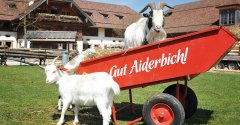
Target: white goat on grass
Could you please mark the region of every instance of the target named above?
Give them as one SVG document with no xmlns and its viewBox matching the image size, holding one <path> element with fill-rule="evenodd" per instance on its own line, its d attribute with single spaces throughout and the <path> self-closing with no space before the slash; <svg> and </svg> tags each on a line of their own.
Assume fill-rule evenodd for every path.
<svg viewBox="0 0 240 125">
<path fill-rule="evenodd" d="M 74 109 L 74 113 L 75 115 L 73 124 L 76 125 L 75 124 L 79 122 L 78 117 L 79 106 L 92 106 L 96 105 L 103 119 L 103 125 L 108 125 L 111 119 L 111 113 L 112 113 L 111 109 L 113 102 L 113 100 L 114 96 L 120 94 L 120 90 L 119 86 L 113 79 L 110 75 L 104 72 L 98 72 L 85 75 L 70 75 L 64 71 L 59 70 L 57 66 L 54 65 L 54 64 L 58 57 L 53 60 L 53 61 L 51 65 L 47 65 L 45 68 L 46 78 L 46 83 L 53 84 L 51 83 L 56 83 L 58 86 L 60 96 L 61 95 L 63 102 L 63 106 L 61 116 L 59 121 L 56 125 L 62 125 L 64 122 L 64 115 L 67 109 L 70 104 L 74 104 L 75 105 Z"/>
<path fill-rule="evenodd" d="M 80 53 L 69 61 L 65 66 L 64 64 L 64 68 L 68 70 L 66 71 L 70 74 L 74 74 L 78 67 L 80 63 L 80 62 L 84 61 L 84 59 L 86 55 L 86 54 L 91 53 L 95 53 L 95 49 L 88 49 Z"/>
<path fill-rule="evenodd" d="M 84 59 L 86 54 L 89 53 L 93 53 L 96 51 L 93 49 L 88 49 L 84 51 L 79 53 L 78 55 L 73 58 L 65 65 L 61 68 L 64 68 L 69 75 L 71 75 L 75 74 L 76 71 L 81 61 L 82 62 Z M 60 95 L 58 98 L 58 111 L 61 111 L 62 109 L 62 99 Z M 70 105 L 69 108 L 72 109 L 72 105 Z"/>
<path fill-rule="evenodd" d="M 167 35 L 164 29 L 164 18 L 172 14 L 171 12 L 165 13 L 164 14 L 163 9 L 165 6 L 169 8 L 173 9 L 173 8 L 165 3 L 160 2 L 159 7 L 156 7 L 155 2 L 152 2 L 144 7 L 140 12 L 141 14 L 149 8 L 151 9 L 150 14 L 144 14 L 144 17 L 141 18 L 136 22 L 132 24 L 127 27 L 124 36 L 125 34 L 125 44 L 126 48 L 130 48 L 144 45 L 148 43 L 150 43 L 160 41 L 166 39 Z"/>
</svg>

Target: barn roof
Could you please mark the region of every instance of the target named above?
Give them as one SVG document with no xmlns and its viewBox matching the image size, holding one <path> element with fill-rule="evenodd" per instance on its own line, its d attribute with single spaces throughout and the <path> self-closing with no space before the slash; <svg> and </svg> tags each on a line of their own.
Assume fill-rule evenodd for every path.
<svg viewBox="0 0 240 125">
<path fill-rule="evenodd" d="M 111 28 L 116 28 L 123 29 L 127 27 L 128 25 L 137 20 L 140 16 L 139 14 L 130 8 L 126 6 L 110 4 L 96 2 L 92 2 L 84 0 L 72 0 L 67 2 L 72 2 L 79 10 L 83 15 L 87 17 L 92 24 L 96 27 Z M 27 8 L 27 13 L 29 13 L 45 2 L 47 1 L 45 0 L 34 0 L 34 3 L 30 6 L 26 7 L 25 0 L 0 0 L 0 20 L 5 21 L 12 21 L 17 19 L 21 19 L 24 15 L 25 8 Z"/>
<path fill-rule="evenodd" d="M 11 21 L 19 18 L 23 15 L 24 15 L 25 8 L 27 8 L 26 11 L 29 12 L 31 11 L 29 10 L 36 9 L 34 8 L 40 5 L 44 2 L 46 1 L 44 0 L 35 0 L 35 1 L 31 6 L 27 7 L 29 5 L 23 0 L 0 0 L 0 20 L 5 21 Z"/>
<path fill-rule="evenodd" d="M 173 10 L 170 10 L 174 13 L 172 15 L 166 18 L 166 29 L 169 34 L 174 33 L 185 33 L 197 31 L 211 27 L 215 26 L 219 24 L 219 7 L 229 6 L 236 5 L 240 5 L 240 0 L 200 0 L 202 1 L 193 2 L 185 4 L 175 6 Z"/>
<path fill-rule="evenodd" d="M 31 39 L 31 41 L 38 40 L 45 41 L 43 40 L 48 41 L 57 41 L 55 40 L 60 41 L 58 40 L 67 41 L 75 41 L 77 32 L 75 31 L 27 31 L 26 37 L 28 38 L 26 39 Z"/>
<path fill-rule="evenodd" d="M 137 12 L 126 6 L 121 5 L 117 5 L 104 3 L 94 2 L 83 0 L 74 0 L 81 9 L 86 13 L 87 13 L 90 18 L 96 25 L 96 27 L 111 28 L 118 28 L 123 29 L 127 27 L 128 25 L 137 20 L 140 16 Z"/>
</svg>

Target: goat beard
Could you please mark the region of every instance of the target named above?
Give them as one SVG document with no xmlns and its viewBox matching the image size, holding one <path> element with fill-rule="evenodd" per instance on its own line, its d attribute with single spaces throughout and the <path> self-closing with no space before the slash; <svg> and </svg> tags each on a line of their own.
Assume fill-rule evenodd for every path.
<svg viewBox="0 0 240 125">
<path fill-rule="evenodd" d="M 156 32 L 157 33 L 164 32 L 164 29 L 162 28 L 159 30 L 154 29 L 156 28 L 152 28 L 151 30 Z"/>
<path fill-rule="evenodd" d="M 161 31 L 159 30 L 154 29 L 155 32 L 159 33 Z"/>
<path fill-rule="evenodd" d="M 164 29 L 160 29 L 159 33 L 158 31 L 157 33 L 153 27 L 150 32 L 151 32 L 151 34 L 147 34 L 146 39 L 148 43 L 156 42 L 159 41 L 167 39 L 166 38 L 166 33 Z"/>
<path fill-rule="evenodd" d="M 155 29 L 153 30 L 158 33 L 162 30 L 158 30 Z"/>
</svg>

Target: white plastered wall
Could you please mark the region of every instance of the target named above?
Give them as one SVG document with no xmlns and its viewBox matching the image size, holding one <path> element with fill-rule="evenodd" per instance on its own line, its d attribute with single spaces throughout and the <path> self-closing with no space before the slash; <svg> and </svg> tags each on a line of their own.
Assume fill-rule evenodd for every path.
<svg viewBox="0 0 240 125">
<path fill-rule="evenodd" d="M 13 48 L 17 48 L 17 32 L 10 32 L 4 31 L 0 31 L 0 42 L 11 42 L 12 43 L 11 47 Z"/>
</svg>

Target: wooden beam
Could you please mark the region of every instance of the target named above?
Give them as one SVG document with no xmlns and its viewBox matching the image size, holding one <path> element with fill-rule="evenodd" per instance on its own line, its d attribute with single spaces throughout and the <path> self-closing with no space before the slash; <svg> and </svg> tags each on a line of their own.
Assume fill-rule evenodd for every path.
<svg viewBox="0 0 240 125">
<path fill-rule="evenodd" d="M 76 42 L 76 40 L 74 39 L 27 39 L 30 41 L 46 41 L 59 42 Z"/>
</svg>

